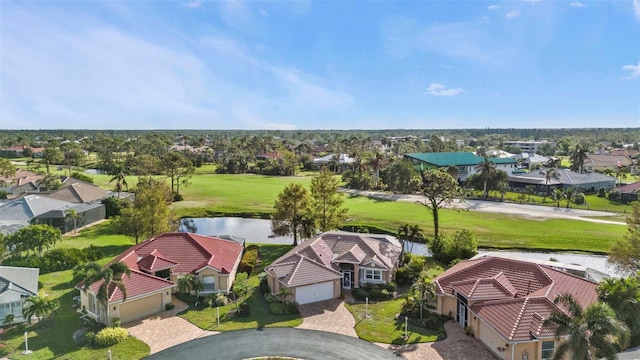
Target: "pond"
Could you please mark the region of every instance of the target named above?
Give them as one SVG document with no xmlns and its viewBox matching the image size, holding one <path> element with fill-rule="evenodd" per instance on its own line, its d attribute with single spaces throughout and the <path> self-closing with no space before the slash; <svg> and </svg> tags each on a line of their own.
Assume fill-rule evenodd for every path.
<svg viewBox="0 0 640 360">
<path fill-rule="evenodd" d="M 218 217 L 216 218 L 185 218 L 181 220 L 180 231 L 187 231 L 204 235 L 235 235 L 245 238 L 247 243 L 277 244 L 293 244 L 293 237 L 275 237 L 271 235 L 271 227 L 270 220 L 262 219 L 252 219 L 233 217 Z M 557 252 L 513 251 L 479 250 L 480 255 L 495 252 L 505 254 L 516 257 L 548 261 L 553 258 L 559 262 L 587 266 L 609 275 L 616 275 L 615 269 L 608 265 L 606 256 Z M 406 242 L 405 250 L 414 254 L 423 255 L 429 254 L 426 244 Z"/>
</svg>

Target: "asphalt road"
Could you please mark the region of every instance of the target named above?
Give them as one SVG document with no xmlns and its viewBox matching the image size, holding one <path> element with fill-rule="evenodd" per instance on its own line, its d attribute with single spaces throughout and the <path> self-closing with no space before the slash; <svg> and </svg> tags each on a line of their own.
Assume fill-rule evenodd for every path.
<svg viewBox="0 0 640 360">
<path fill-rule="evenodd" d="M 308 360 L 350 360 L 357 359 L 382 360 L 403 359 L 390 351 L 369 342 L 347 336 L 313 330 L 289 328 L 264 328 L 260 330 L 244 330 L 225 332 L 218 335 L 196 339 L 170 348 L 152 355 L 147 358 L 151 360 L 187 358 L 191 360 L 204 359 L 238 360 L 264 356 L 282 356 Z"/>
<path fill-rule="evenodd" d="M 624 222 L 600 219 L 595 219 L 592 217 L 604 217 L 617 215 L 615 213 L 599 211 L 595 211 L 579 209 L 569 209 L 562 207 L 553 207 L 530 205 L 491 201 L 469 200 L 462 201 L 455 201 L 451 207 L 473 211 L 498 213 L 521 216 L 526 218 L 559 219 L 566 219 L 583 221 L 606 224 L 623 225 L 627 225 Z M 417 202 L 425 202 L 424 196 L 419 195 L 395 194 L 372 191 L 366 191 L 340 188 L 341 192 L 392 201 Z"/>
</svg>

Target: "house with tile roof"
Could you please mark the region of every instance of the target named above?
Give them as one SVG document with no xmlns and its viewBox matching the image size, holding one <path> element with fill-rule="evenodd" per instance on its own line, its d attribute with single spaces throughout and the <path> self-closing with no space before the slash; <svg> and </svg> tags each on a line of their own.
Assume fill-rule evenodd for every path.
<svg viewBox="0 0 640 360">
<path fill-rule="evenodd" d="M 85 292 L 81 283 L 76 286 L 80 291 L 80 300 L 83 308 L 89 316 L 105 324 L 111 324 L 112 319 L 118 318 L 124 323 L 160 312 L 171 302 L 171 293 L 176 290 L 178 279 L 187 274 L 192 274 L 202 285 L 203 289 L 199 294 L 223 293 L 228 294 L 231 290 L 244 249 L 243 245 L 233 240 L 182 232 L 165 233 L 135 245 L 113 259 L 111 263 L 122 262 L 131 270 L 131 275 L 122 277 L 126 291 L 126 300 L 118 287 L 111 287 L 108 296 L 108 307 L 104 308 L 96 298 L 101 282 L 92 283 Z"/>
<path fill-rule="evenodd" d="M 23 309 L 25 300 L 32 296 L 36 296 L 38 292 L 38 284 L 39 268 L 31 268 L 4 266 L 0 266 L 0 323 L 3 322 L 7 315 L 12 314 L 15 322 L 24 322 Z"/>
<path fill-rule="evenodd" d="M 462 183 L 466 182 L 467 178 L 473 175 L 477 172 L 478 165 L 484 161 L 484 158 L 473 153 L 469 152 L 443 152 L 441 153 L 411 153 L 403 155 L 405 159 L 411 161 L 416 171 L 421 171 L 439 168 L 445 169 L 451 166 L 456 167 L 458 171 L 458 181 Z M 510 158 L 502 158 L 492 157 L 487 159 L 495 165 L 497 170 L 505 171 L 509 176 L 517 167 L 517 160 Z"/>
<path fill-rule="evenodd" d="M 640 198 L 640 182 L 636 182 L 618 187 L 614 190 L 620 193 L 620 199 L 623 203 L 627 203 L 631 202 L 636 201 Z"/>
<path fill-rule="evenodd" d="M 437 313 L 452 316 L 460 326 L 472 332 L 477 339 L 499 358 L 508 360 L 525 359 L 547 359 L 558 344 L 555 335 L 555 329 L 542 323 L 553 311 L 566 311 L 553 303 L 555 296 L 569 292 L 583 308 L 597 301 L 596 283 L 544 264 L 501 257 L 483 256 L 460 262 L 435 278 L 437 302 Z"/>
<path fill-rule="evenodd" d="M 290 300 L 303 304 L 338 298 L 341 293 L 341 289 L 350 289 L 360 287 L 367 283 L 388 283 L 394 280 L 395 273 L 402 256 L 402 248 L 400 243 L 396 238 L 386 235 L 353 233 L 341 231 L 333 231 L 320 234 L 300 244 L 278 259 L 265 269 L 269 288 L 273 294 L 277 294 L 284 287 L 290 289 L 292 293 Z"/>
<path fill-rule="evenodd" d="M 634 161 L 627 155 L 615 155 L 610 153 L 608 154 L 588 154 L 586 159 L 584 160 L 583 169 L 587 172 L 602 171 L 609 170 L 616 171 L 620 168 L 624 167 L 629 169 L 630 173 L 634 174 L 636 170 L 634 165 Z"/>
</svg>

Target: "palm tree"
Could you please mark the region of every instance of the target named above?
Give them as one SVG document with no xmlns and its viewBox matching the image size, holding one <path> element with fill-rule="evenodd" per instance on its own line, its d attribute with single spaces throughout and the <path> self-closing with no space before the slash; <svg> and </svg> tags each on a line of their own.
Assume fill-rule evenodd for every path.
<svg viewBox="0 0 640 360">
<path fill-rule="evenodd" d="M 435 285 L 431 282 L 427 273 L 424 271 L 420 273 L 420 274 L 417 280 L 412 286 L 412 290 L 419 293 L 420 299 L 420 319 L 423 319 L 423 304 L 426 295 L 430 299 L 435 296 Z"/>
<path fill-rule="evenodd" d="M 560 342 L 553 353 L 552 360 L 564 359 L 567 353 L 571 353 L 571 359 L 578 360 L 593 360 L 602 358 L 615 359 L 618 351 L 626 346 L 628 339 L 628 329 L 623 322 L 617 319 L 614 311 L 606 304 L 600 302 L 589 305 L 584 311 L 571 294 L 561 294 L 554 299 L 554 303 L 565 309 L 568 312 L 554 311 L 544 322 L 544 326 L 556 326 L 555 332 L 556 338 L 565 337 L 564 341 Z"/>
<path fill-rule="evenodd" d="M 119 199 L 121 193 L 124 187 L 128 192 L 128 184 L 126 180 L 126 176 L 122 170 L 119 170 L 116 175 L 113 176 L 109 181 L 109 183 L 116 181 L 115 187 L 114 189 L 116 190 L 118 199 Z"/>
<path fill-rule="evenodd" d="M 384 166 L 385 158 L 383 153 L 381 153 L 377 148 L 375 152 L 374 152 L 369 160 L 369 165 L 373 168 L 374 172 L 374 177 L 373 179 L 375 188 L 378 188 L 379 182 L 379 176 L 380 168 Z"/>
<path fill-rule="evenodd" d="M 531 196 L 534 194 L 536 187 L 532 185 L 527 185 L 525 188 L 525 192 L 528 196 L 527 202 L 531 202 Z"/>
<path fill-rule="evenodd" d="M 46 147 L 42 153 L 42 160 L 44 161 L 46 168 L 46 172 L 48 176 L 50 173 L 50 166 L 51 164 L 60 162 L 63 158 L 63 154 L 62 153 L 59 149 L 50 147 Z"/>
<path fill-rule="evenodd" d="M 640 345 L 640 273 L 636 274 L 638 275 L 614 279 L 608 278 L 602 281 L 598 287 L 599 297 L 600 301 L 607 303 L 615 311 L 618 318 L 626 323 L 629 328 L 631 341 L 630 346 L 632 347 Z"/>
<path fill-rule="evenodd" d="M 497 184 L 496 189 L 500 192 L 501 198 L 501 199 L 499 200 L 504 201 L 504 197 L 507 191 L 511 190 L 510 189 L 508 182 L 502 181 Z"/>
<path fill-rule="evenodd" d="M 72 220 L 74 229 L 73 234 L 75 235 L 77 231 L 77 222 L 83 218 L 83 215 L 78 213 L 76 209 L 70 208 L 66 210 L 65 211 L 65 218 L 71 219 Z"/>
<path fill-rule="evenodd" d="M 193 274 L 189 273 L 178 278 L 177 283 L 177 287 L 179 292 L 188 294 L 192 293 L 194 281 L 195 282 Z"/>
<path fill-rule="evenodd" d="M 560 177 L 560 173 L 558 172 L 556 167 L 552 167 L 544 170 L 540 171 L 540 174 L 545 175 L 545 194 L 544 198 L 546 201 L 546 198 L 549 194 L 549 184 L 550 180 L 554 179 L 558 180 Z"/>
<path fill-rule="evenodd" d="M 49 299 L 43 291 L 39 295 L 30 297 L 25 300 L 23 311 L 23 315 L 30 324 L 31 320 L 34 316 L 40 321 L 48 314 L 57 308 L 58 304 L 57 300 L 53 299 Z"/>
<path fill-rule="evenodd" d="M 283 309 L 285 305 L 285 301 L 287 297 L 293 294 L 293 292 L 290 288 L 286 287 L 283 286 L 277 294 L 276 296 L 280 298 L 282 301 L 283 307 Z"/>
<path fill-rule="evenodd" d="M 87 263 L 84 267 L 83 290 L 85 291 L 93 284 L 97 282 L 101 282 L 97 292 L 96 297 L 107 311 L 108 313 L 108 303 L 109 293 L 114 289 L 119 289 L 121 292 L 123 297 L 122 301 L 124 302 L 127 297 L 127 292 L 123 280 L 124 275 L 130 277 L 131 271 L 125 263 L 121 262 L 110 263 L 106 268 L 101 268 L 94 263 Z"/>
<path fill-rule="evenodd" d="M 476 169 L 480 174 L 484 184 L 483 189 L 483 198 L 487 199 L 488 195 L 488 182 L 492 175 L 497 171 L 496 168 L 495 163 L 492 162 L 485 156 L 483 161 L 476 166 Z"/>
<path fill-rule="evenodd" d="M 571 164 L 570 169 L 579 173 L 583 173 L 583 168 L 584 162 L 588 156 L 589 150 L 589 145 L 582 143 L 577 143 L 573 149 L 570 154 L 570 160 Z"/>
<path fill-rule="evenodd" d="M 555 188 L 552 193 L 552 198 L 556 203 L 556 207 L 560 207 L 560 201 L 566 197 L 566 195 L 565 191 L 559 188 Z"/>
</svg>

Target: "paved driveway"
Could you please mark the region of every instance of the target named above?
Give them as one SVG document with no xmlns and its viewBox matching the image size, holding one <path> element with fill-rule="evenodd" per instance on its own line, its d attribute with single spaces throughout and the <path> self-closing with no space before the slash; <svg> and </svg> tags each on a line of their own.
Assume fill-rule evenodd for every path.
<svg viewBox="0 0 640 360">
<path fill-rule="evenodd" d="M 188 358 L 193 359 L 218 359 L 233 360 L 264 356 L 283 356 L 309 360 L 351 360 L 356 359 L 379 360 L 388 360 L 399 359 L 392 352 L 368 342 L 348 336 L 312 330 L 292 328 L 264 328 L 260 330 L 244 330 L 225 332 L 218 335 L 197 339 L 165 350 L 147 357 L 151 360 Z"/>
<path fill-rule="evenodd" d="M 476 339 L 466 335 L 461 327 L 452 320 L 444 324 L 447 335 L 445 340 L 431 343 L 409 344 L 405 346 L 401 346 L 385 344 L 376 344 L 382 347 L 400 354 L 408 360 L 496 360 L 497 358 Z"/>
<path fill-rule="evenodd" d="M 149 345 L 151 350 L 150 353 L 153 354 L 176 345 L 195 339 L 212 335 L 218 334 L 218 332 L 203 330 L 176 315 L 179 312 L 187 308 L 187 304 L 183 303 L 174 297 L 171 302 L 176 306 L 171 310 L 162 312 L 147 318 L 123 324 L 130 334 Z"/>
<path fill-rule="evenodd" d="M 317 330 L 335 333 L 358 338 L 354 328 L 355 324 L 355 320 L 350 312 L 344 307 L 344 300 L 338 299 L 334 299 L 318 303 L 308 304 L 299 306 L 300 313 L 303 318 L 303 323 L 298 328 L 304 329 Z"/>
</svg>

